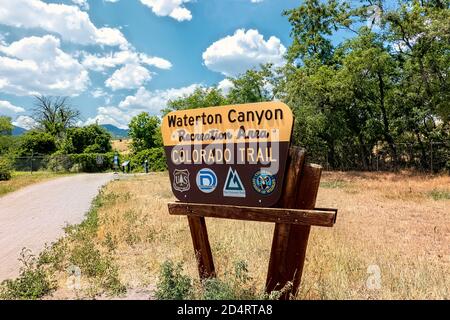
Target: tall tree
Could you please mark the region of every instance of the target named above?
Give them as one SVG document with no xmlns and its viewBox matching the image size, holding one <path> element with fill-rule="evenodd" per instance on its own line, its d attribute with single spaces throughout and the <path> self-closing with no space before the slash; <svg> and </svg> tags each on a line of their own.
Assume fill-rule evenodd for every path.
<svg viewBox="0 0 450 320">
<path fill-rule="evenodd" d="M 271 70 L 272 66 L 269 64 L 267 65 L 263 65 L 260 70 L 251 69 L 246 71 L 246 72 L 238 77 L 229 79 L 233 84 L 227 96 L 228 103 L 233 104 L 251 103 L 258 102 L 269 101 L 273 99 L 272 85 L 270 81 L 273 75 Z"/>
<path fill-rule="evenodd" d="M 10 117 L 2 116 L 0 116 L 0 155 L 1 155 L 7 152 L 10 148 L 13 140 L 11 136 L 13 128 Z"/>
<path fill-rule="evenodd" d="M 80 112 L 69 105 L 68 97 L 35 96 L 35 102 L 33 112 L 33 117 L 41 129 L 55 137 L 61 137 L 64 132 L 69 128 L 74 126 L 80 117 Z"/>
<path fill-rule="evenodd" d="M 159 118 L 155 116 L 151 116 L 147 113 L 143 112 L 138 115 L 132 118 L 129 125 L 129 135 L 132 139 L 132 143 L 133 151 L 136 153 L 143 150 L 148 149 L 159 146 L 161 139 L 159 136 L 160 134 L 159 130 L 160 122 Z"/>
<path fill-rule="evenodd" d="M 431 159 L 429 143 L 436 143 L 444 145 L 449 144 L 450 116 L 450 18 L 449 1 L 423 0 L 402 0 L 399 8 L 385 12 L 383 16 L 385 38 L 392 44 L 394 57 L 398 60 L 402 71 L 398 81 L 398 89 L 393 97 L 397 106 L 397 117 L 401 117 L 404 121 L 398 121 L 400 137 L 403 141 L 415 143 L 419 145 L 421 155 L 420 160 L 421 166 L 429 166 Z"/>
<path fill-rule="evenodd" d="M 341 27 L 349 27 L 352 22 L 348 3 L 335 0 L 322 1 L 318 0 L 305 0 L 298 8 L 287 10 L 284 12 L 292 26 L 291 35 L 293 42 L 288 51 L 287 57 L 290 62 L 294 62 L 298 59 L 304 60 L 317 60 L 323 63 L 328 63 L 332 60 L 333 47 L 330 36 Z"/>
<path fill-rule="evenodd" d="M 0 116 L 0 135 L 10 135 L 12 134 L 13 126 L 11 122 L 11 118 L 9 117 L 4 116 Z"/>
<path fill-rule="evenodd" d="M 163 114 L 166 114 L 172 111 L 181 110 L 200 108 L 215 106 L 223 105 L 227 103 L 226 99 L 222 93 L 218 88 L 214 87 L 209 88 L 199 87 L 192 94 L 168 101 L 167 108 L 163 110 Z"/>
</svg>

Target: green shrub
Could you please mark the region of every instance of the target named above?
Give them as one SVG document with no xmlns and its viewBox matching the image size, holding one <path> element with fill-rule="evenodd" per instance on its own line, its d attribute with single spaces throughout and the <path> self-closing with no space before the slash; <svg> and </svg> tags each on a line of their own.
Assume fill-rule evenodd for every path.
<svg viewBox="0 0 450 320">
<path fill-rule="evenodd" d="M 118 268 L 113 263 L 112 258 L 108 255 L 102 254 L 96 247 L 92 239 L 85 239 L 81 241 L 77 241 L 74 247 L 70 251 L 68 259 L 71 264 L 80 268 L 82 275 L 83 275 L 96 280 L 102 288 L 113 294 L 119 294 L 123 293 L 127 290 L 120 282 L 118 278 Z"/>
<path fill-rule="evenodd" d="M 195 281 L 183 274 L 183 264 L 173 262 L 169 260 L 162 264 L 156 294 L 156 299 L 167 300 L 200 299 L 205 300 L 243 300 L 266 299 L 277 298 L 276 293 L 269 295 L 257 290 L 251 278 L 248 274 L 247 262 L 241 261 L 235 262 L 233 272 L 226 272 L 223 277 L 217 278 L 212 278 L 200 281 Z"/>
<path fill-rule="evenodd" d="M 234 289 L 231 284 L 227 282 L 217 278 L 210 278 L 212 279 L 207 279 L 203 281 L 202 299 L 207 300 L 232 300 L 236 299 Z"/>
<path fill-rule="evenodd" d="M 94 240 L 98 231 L 98 208 L 105 204 L 116 200 L 116 194 L 106 194 L 101 190 L 99 195 L 95 198 L 85 220 L 81 223 L 77 225 L 69 225 L 65 227 L 66 237 L 54 244 L 51 248 L 47 248 L 39 257 L 39 265 L 44 265 L 53 268 L 54 271 L 64 271 L 70 266 L 75 266 L 81 270 L 81 276 L 88 278 L 90 285 L 88 289 L 95 297 L 99 289 L 113 295 L 119 295 L 126 292 L 126 287 L 120 282 L 118 270 L 111 255 L 101 250 L 101 244 L 96 243 Z"/>
<path fill-rule="evenodd" d="M 3 181 L 11 179 L 12 164 L 11 163 L 9 160 L 9 159 L 3 157 L 1 158 L 0 159 L 0 181 Z"/>
<path fill-rule="evenodd" d="M 58 172 L 60 171 L 83 172 L 103 172 L 108 170 L 112 168 L 114 152 L 102 154 L 98 153 L 67 154 L 58 153 L 51 155 L 48 160 L 47 169 Z"/>
<path fill-rule="evenodd" d="M 246 300 L 261 299 L 263 294 L 258 294 L 257 290 L 251 282 L 252 278 L 248 274 L 248 269 L 246 261 L 237 261 L 234 265 L 234 272 L 225 274 L 223 278 L 214 278 L 205 280 L 201 289 L 201 298 L 205 300 Z"/>
<path fill-rule="evenodd" d="M 107 260 L 102 258 L 100 251 L 96 248 L 94 243 L 90 240 L 86 240 L 79 243 L 76 243 L 70 253 L 69 260 L 70 263 L 77 266 L 81 269 L 83 274 L 89 277 L 101 276 L 105 275 L 108 269 L 109 265 Z"/>
<path fill-rule="evenodd" d="M 37 259 L 31 254 L 30 250 L 24 248 L 21 253 L 21 257 L 20 259 L 23 264 L 18 278 L 10 280 L 5 280 L 0 286 L 0 299 L 5 299 L 10 300 L 14 299 L 31 300 L 36 300 L 48 294 L 55 289 L 55 283 L 49 279 L 45 271 L 41 265 L 37 263 Z"/>
<path fill-rule="evenodd" d="M 68 249 L 67 244 L 64 240 L 64 238 L 61 238 L 50 246 L 46 246 L 44 250 L 40 254 L 38 258 L 37 264 L 39 267 L 44 266 L 49 266 L 55 270 L 59 271 L 63 271 L 65 267 L 65 260 L 64 262 L 65 255 Z"/>
<path fill-rule="evenodd" d="M 438 200 L 450 200 L 450 191 L 446 190 L 443 190 L 435 189 L 428 193 L 430 197 L 437 201 Z"/>
<path fill-rule="evenodd" d="M 112 167 L 113 157 L 112 153 L 105 154 L 85 153 L 83 154 L 75 154 L 71 155 L 72 160 L 74 164 L 78 164 L 83 172 L 102 172 L 107 170 Z M 97 160 L 101 160 L 100 162 Z"/>
<path fill-rule="evenodd" d="M 148 160 L 149 167 L 149 171 L 157 172 L 162 171 L 166 171 L 167 167 L 164 149 L 165 148 L 159 147 L 143 150 L 135 154 L 131 159 L 131 163 L 133 170 L 139 171 L 143 171 L 144 169 L 143 165 L 145 160 Z"/>
<path fill-rule="evenodd" d="M 57 145 L 55 137 L 50 134 L 46 132 L 36 130 L 32 130 L 27 132 L 22 136 L 20 138 L 19 154 L 26 156 L 30 155 L 31 153 L 38 154 L 51 154 L 56 151 Z"/>
<path fill-rule="evenodd" d="M 165 261 L 161 267 L 160 276 L 156 292 L 155 292 L 157 299 L 162 300 L 179 300 L 188 299 L 192 297 L 193 289 L 192 282 L 190 278 L 186 275 L 182 275 L 183 267 L 182 263 L 175 263 L 171 261 Z"/>
<path fill-rule="evenodd" d="M 67 172 L 71 169 L 73 165 L 72 160 L 69 155 L 63 154 L 59 152 L 57 152 L 48 157 L 47 165 L 47 169 L 52 171 L 55 172 Z"/>
<path fill-rule="evenodd" d="M 70 128 L 67 130 L 65 138 L 61 146 L 61 150 L 68 154 L 97 153 L 106 153 L 112 151 L 111 142 L 110 144 L 111 137 L 110 133 L 104 128 L 96 124 L 86 126 L 82 127 Z"/>
<path fill-rule="evenodd" d="M 348 183 L 342 180 L 334 180 L 330 181 L 324 181 L 320 182 L 320 187 L 330 189 L 337 189 L 344 188 L 348 186 Z"/>
</svg>

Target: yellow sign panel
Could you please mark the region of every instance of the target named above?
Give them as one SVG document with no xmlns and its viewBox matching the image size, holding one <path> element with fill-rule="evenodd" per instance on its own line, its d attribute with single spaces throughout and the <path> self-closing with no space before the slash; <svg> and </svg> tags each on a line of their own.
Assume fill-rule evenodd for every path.
<svg viewBox="0 0 450 320">
<path fill-rule="evenodd" d="M 162 135 L 165 146 L 172 146 L 182 144 L 206 144 L 223 142 L 224 143 L 231 142 L 230 143 L 258 141 L 258 142 L 269 141 L 273 138 L 279 141 L 289 141 L 291 136 L 293 120 L 293 116 L 289 107 L 283 103 L 279 102 L 264 102 L 262 103 L 257 103 L 185 110 L 172 112 L 164 117 L 162 125 Z M 272 137 L 271 132 L 277 134 L 277 137 Z"/>
</svg>

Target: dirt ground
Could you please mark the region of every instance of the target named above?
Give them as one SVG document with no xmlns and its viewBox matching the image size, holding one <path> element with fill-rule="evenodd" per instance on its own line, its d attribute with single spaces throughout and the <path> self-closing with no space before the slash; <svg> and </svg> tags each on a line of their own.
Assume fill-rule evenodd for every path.
<svg viewBox="0 0 450 320">
<path fill-rule="evenodd" d="M 448 271 L 450 266 L 450 177 L 418 175 L 407 173 L 388 173 L 324 172 L 316 206 L 339 208 L 337 222 L 333 228 L 313 227 L 309 241 L 306 263 L 298 299 L 449 299 L 450 280 Z M 114 253 L 121 280 L 130 290 L 130 294 L 135 298 L 149 299 L 153 294 L 140 288 L 152 288 L 156 284 L 161 263 L 169 259 L 184 262 L 185 272 L 193 278 L 198 277 L 188 225 L 185 217 L 170 216 L 167 211 L 167 202 L 174 200 L 171 192 L 167 173 L 155 173 L 112 182 L 106 187 L 105 194 L 114 194 L 116 199 L 99 210 L 100 226 L 96 241 L 100 243 L 112 238 L 117 248 Z M 273 231 L 273 224 L 213 219 L 207 219 L 208 231 L 219 277 L 234 267 L 233 263 L 242 259 L 248 263 L 249 271 L 255 285 L 263 291 Z M 54 294 L 56 298 L 74 298 L 70 291 L 63 288 Z M 64 284 L 64 274 L 59 281 Z"/>
<path fill-rule="evenodd" d="M 125 155 L 130 153 L 131 145 L 131 139 L 119 139 L 115 140 L 112 140 L 112 148 L 120 153 Z"/>
</svg>

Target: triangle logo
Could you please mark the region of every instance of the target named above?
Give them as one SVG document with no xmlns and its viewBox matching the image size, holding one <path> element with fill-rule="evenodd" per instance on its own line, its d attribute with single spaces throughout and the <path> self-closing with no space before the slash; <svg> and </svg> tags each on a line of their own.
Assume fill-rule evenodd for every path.
<svg viewBox="0 0 450 320">
<path fill-rule="evenodd" d="M 238 197 L 245 198 L 246 194 L 244 186 L 236 170 L 233 170 L 230 166 L 227 176 L 224 187 L 223 192 L 224 197 Z"/>
</svg>

